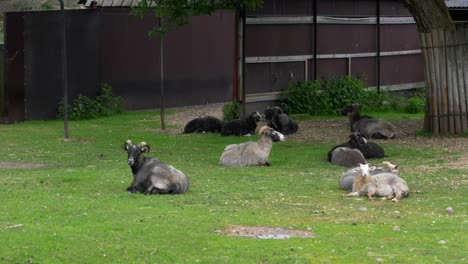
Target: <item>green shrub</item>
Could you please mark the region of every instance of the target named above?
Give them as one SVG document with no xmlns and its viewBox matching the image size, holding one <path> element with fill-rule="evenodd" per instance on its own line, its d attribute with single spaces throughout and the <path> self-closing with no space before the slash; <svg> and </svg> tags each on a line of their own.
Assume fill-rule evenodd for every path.
<svg viewBox="0 0 468 264">
<path fill-rule="evenodd" d="M 364 83 L 358 79 L 348 76 L 324 82 L 314 81 L 313 82 L 301 81 L 289 86 L 287 97 L 281 101 L 281 105 L 285 111 L 291 114 L 296 114 L 305 113 L 313 115 L 322 114 L 329 114 L 334 113 L 336 109 L 344 107 L 353 103 L 359 103 L 365 105 L 368 100 L 367 92 L 364 88 Z"/>
<path fill-rule="evenodd" d="M 230 103 L 224 105 L 223 108 L 223 120 L 230 120 L 237 119 L 239 118 L 240 104 L 237 100 L 235 100 Z"/>
<path fill-rule="evenodd" d="M 424 111 L 425 107 L 425 101 L 423 97 L 418 96 L 414 96 L 410 98 L 409 98 L 406 105 L 405 112 L 410 113 L 419 113 Z"/>
<path fill-rule="evenodd" d="M 288 95 L 283 101 L 282 99 L 281 105 L 284 111 L 291 114 L 305 113 L 312 114 L 321 114 L 326 112 L 326 109 L 324 109 L 328 104 L 328 100 L 325 96 L 325 94 L 321 92 L 321 83 L 316 81 L 314 82 L 300 81 L 295 84 L 290 85 L 288 89 Z"/>
<path fill-rule="evenodd" d="M 112 93 L 112 89 L 110 85 L 103 83 L 101 87 L 101 94 L 93 100 L 86 96 L 80 94 L 68 107 L 68 118 L 71 120 L 79 120 L 90 119 L 104 116 L 108 116 L 116 114 L 123 112 L 123 97 L 114 97 Z M 63 118 L 64 112 L 64 105 L 63 100 L 59 103 L 58 110 L 58 116 Z"/>
</svg>

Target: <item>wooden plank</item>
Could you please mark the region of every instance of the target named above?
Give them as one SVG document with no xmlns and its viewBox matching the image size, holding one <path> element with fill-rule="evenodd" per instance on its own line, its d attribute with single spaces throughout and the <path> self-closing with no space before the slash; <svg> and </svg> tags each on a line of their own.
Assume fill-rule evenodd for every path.
<svg viewBox="0 0 468 264">
<path fill-rule="evenodd" d="M 313 16 L 292 16 L 290 17 L 278 16 L 276 17 L 255 17 L 247 18 L 246 23 L 250 25 L 273 25 L 277 24 L 281 25 L 290 24 L 313 24 Z M 376 18 L 374 17 L 351 18 L 337 17 L 317 16 L 317 24 L 343 24 L 348 25 L 352 24 L 355 25 L 376 25 Z M 386 25 L 391 24 L 415 24 L 415 21 L 413 17 L 380 17 L 380 24 Z"/>
<path fill-rule="evenodd" d="M 432 110 L 429 106 L 431 101 L 431 89 L 429 77 L 428 64 L 429 63 L 427 47 L 426 36 L 427 35 L 423 33 L 419 33 L 420 46 L 422 50 L 422 53 L 424 61 L 424 73 L 426 88 L 426 98 L 425 109 L 424 122 L 423 127 L 424 131 L 431 131 L 431 114 Z"/>
<path fill-rule="evenodd" d="M 461 96 L 460 96 L 462 127 L 463 132 L 468 132 L 468 24 L 463 24 L 459 26 L 459 38 L 462 45 L 458 51 L 457 56 L 461 58 L 459 62 L 460 64 L 458 70 L 458 74 L 460 82 L 460 92 Z"/>
<path fill-rule="evenodd" d="M 431 99 L 432 111 L 431 115 L 432 119 L 431 124 L 431 130 L 435 136 L 440 134 L 439 125 L 439 106 L 437 101 L 438 95 L 438 91 L 436 74 L 438 70 L 437 64 L 438 54 L 433 45 L 437 43 L 433 39 L 434 31 L 427 34 L 427 38 L 428 52 L 430 70 L 429 74 L 430 82 L 432 93 Z"/>
<path fill-rule="evenodd" d="M 448 105 L 447 98 L 447 80 L 446 75 L 447 71 L 446 64 L 446 58 L 444 36 L 444 30 L 437 30 L 436 38 L 437 46 L 436 48 L 438 52 L 438 63 L 439 61 L 438 70 L 438 89 L 440 97 L 437 100 L 439 104 L 439 118 L 440 126 L 439 124 L 441 134 L 447 134 L 449 130 L 448 114 L 448 110 L 447 105 Z"/>
<path fill-rule="evenodd" d="M 448 96 L 449 124 L 450 128 L 449 127 L 449 132 L 460 133 L 461 129 L 461 125 L 458 95 L 457 68 L 456 47 L 455 32 L 446 31 L 445 34 L 446 41 L 447 61 L 447 74 Z"/>
</svg>

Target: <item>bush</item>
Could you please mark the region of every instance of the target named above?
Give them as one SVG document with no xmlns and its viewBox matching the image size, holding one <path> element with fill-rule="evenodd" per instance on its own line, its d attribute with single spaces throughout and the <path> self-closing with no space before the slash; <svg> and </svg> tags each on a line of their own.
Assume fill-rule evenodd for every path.
<svg viewBox="0 0 468 264">
<path fill-rule="evenodd" d="M 223 108 L 223 120 L 230 120 L 237 119 L 239 118 L 240 104 L 237 100 L 235 100 L 230 103 L 224 105 Z"/>
<path fill-rule="evenodd" d="M 425 107 L 425 101 L 423 97 L 418 96 L 414 96 L 410 98 L 409 98 L 406 105 L 405 110 L 405 112 L 410 113 L 419 113 L 424 111 Z"/>
<path fill-rule="evenodd" d="M 301 81 L 288 87 L 288 93 L 286 98 L 281 101 L 281 105 L 284 110 L 291 114 L 297 114 L 304 113 L 313 115 L 322 114 L 329 114 L 334 113 L 337 109 L 342 108 L 353 103 L 358 103 L 366 105 L 368 100 L 368 92 L 364 88 L 364 83 L 356 78 L 346 76 L 341 78 L 325 82 L 313 81 L 314 82 Z"/>
<path fill-rule="evenodd" d="M 68 107 L 68 116 L 70 120 L 77 120 L 90 119 L 104 116 L 108 116 L 116 114 L 123 112 L 123 99 L 120 97 L 114 97 L 112 93 L 112 89 L 110 85 L 103 83 L 101 87 L 101 95 L 97 96 L 95 100 L 93 100 L 86 96 L 80 94 Z M 63 100 L 59 103 L 58 110 L 58 116 L 63 118 L 64 114 L 64 105 Z"/>
</svg>

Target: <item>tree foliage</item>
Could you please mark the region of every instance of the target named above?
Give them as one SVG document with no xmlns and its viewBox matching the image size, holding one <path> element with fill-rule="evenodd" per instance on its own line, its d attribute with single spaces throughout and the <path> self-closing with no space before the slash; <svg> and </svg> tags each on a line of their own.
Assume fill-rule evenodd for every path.
<svg viewBox="0 0 468 264">
<path fill-rule="evenodd" d="M 152 30 L 148 33 L 151 35 L 158 33 L 163 35 L 172 28 L 185 25 L 189 23 L 189 18 L 192 16 L 207 15 L 211 14 L 217 10 L 233 10 L 238 8 L 254 9 L 263 6 L 263 0 L 182 0 L 142 0 L 137 7 L 132 10 L 134 14 L 141 18 L 146 14 L 150 12 L 154 14 L 155 16 L 163 19 L 163 23 L 154 26 Z"/>
</svg>

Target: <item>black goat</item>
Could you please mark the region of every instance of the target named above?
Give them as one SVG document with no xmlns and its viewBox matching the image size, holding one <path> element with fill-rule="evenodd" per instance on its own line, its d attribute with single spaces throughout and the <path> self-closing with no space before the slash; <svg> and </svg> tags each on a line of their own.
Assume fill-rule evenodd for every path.
<svg viewBox="0 0 468 264">
<path fill-rule="evenodd" d="M 332 153 L 336 148 L 341 147 L 347 147 L 353 149 L 359 149 L 363 155 L 365 159 L 377 158 L 381 158 L 386 157 L 383 148 L 376 143 L 367 141 L 365 137 L 363 137 L 360 133 L 356 132 L 349 136 L 349 141 L 338 145 L 328 152 L 327 159 L 330 162 L 332 158 Z"/>
<path fill-rule="evenodd" d="M 204 117 L 196 118 L 188 122 L 185 127 L 183 133 L 201 133 L 210 132 L 217 133 L 221 132 L 221 130 L 223 122 L 219 119 L 215 117 L 209 116 Z"/>
<path fill-rule="evenodd" d="M 265 120 L 267 121 L 267 125 L 279 132 L 286 135 L 293 134 L 297 132 L 299 128 L 299 125 L 294 120 L 290 119 L 288 115 L 284 113 L 282 109 L 278 107 L 273 107 L 265 110 L 264 113 Z"/>
<path fill-rule="evenodd" d="M 338 115 L 339 114 L 348 116 L 349 123 L 351 132 L 357 132 L 361 133 L 364 137 L 368 138 L 383 139 L 390 139 L 395 138 L 396 134 L 396 130 L 394 125 L 382 119 L 379 119 L 368 116 L 361 116 L 359 112 L 360 105 L 356 104 L 353 104 L 349 106 L 342 109 L 337 110 Z"/>
<path fill-rule="evenodd" d="M 142 142 L 135 146 L 133 144 L 131 140 L 127 140 L 122 147 L 128 154 L 127 162 L 131 168 L 134 178 L 132 183 L 126 190 L 132 193 L 138 192 L 146 194 L 181 194 L 186 192 L 189 187 L 189 181 L 186 175 L 182 172 L 169 165 L 165 164 L 156 158 L 148 158 L 143 156 L 142 154 L 150 151 L 150 147 L 146 142 Z"/>
<path fill-rule="evenodd" d="M 246 135 L 250 134 L 251 135 L 255 133 L 255 130 L 257 126 L 257 124 L 261 119 L 261 115 L 257 112 L 252 112 L 251 115 L 244 119 L 239 119 L 233 120 L 226 122 L 222 125 L 221 135 L 226 136 L 235 136 Z"/>
</svg>

